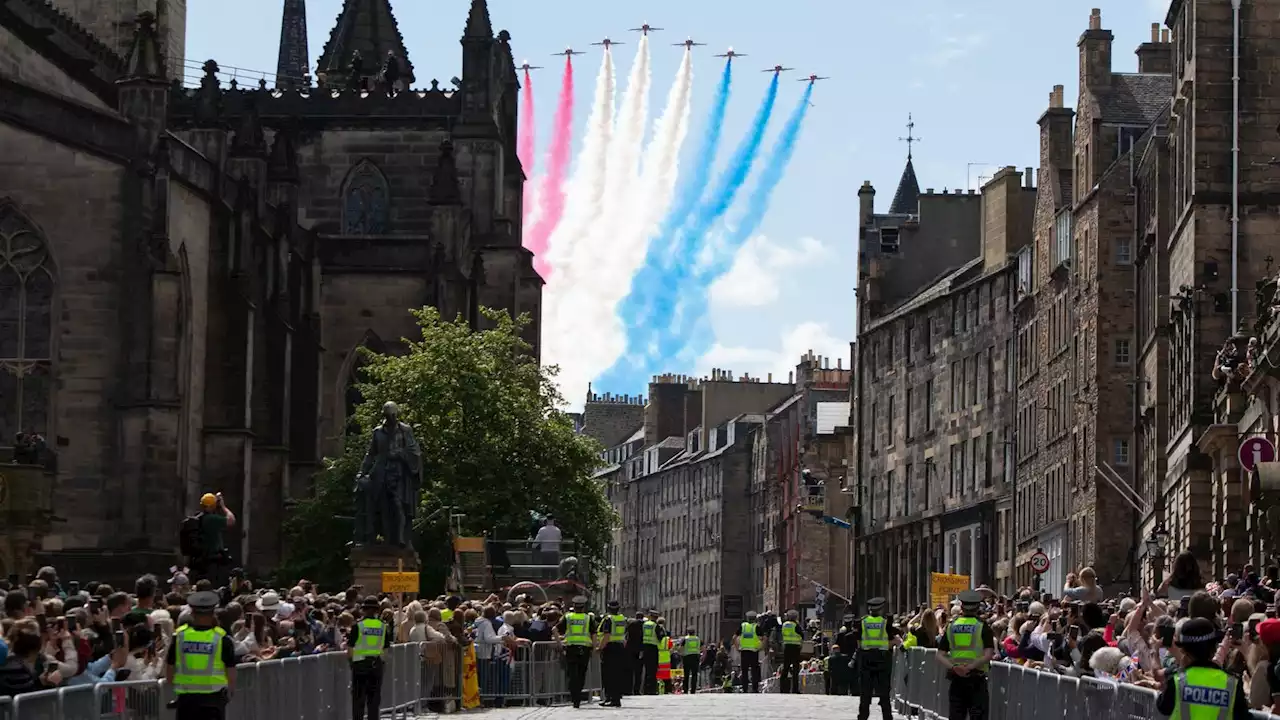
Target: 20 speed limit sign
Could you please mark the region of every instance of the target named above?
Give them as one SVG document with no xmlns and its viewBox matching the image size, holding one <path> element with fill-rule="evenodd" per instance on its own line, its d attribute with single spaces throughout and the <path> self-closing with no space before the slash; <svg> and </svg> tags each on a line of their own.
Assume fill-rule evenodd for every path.
<svg viewBox="0 0 1280 720">
<path fill-rule="evenodd" d="M 1031 556 L 1030 561 L 1031 569 L 1038 574 L 1043 574 L 1050 568 L 1050 561 L 1047 555 L 1042 552 L 1036 552 Z"/>
</svg>

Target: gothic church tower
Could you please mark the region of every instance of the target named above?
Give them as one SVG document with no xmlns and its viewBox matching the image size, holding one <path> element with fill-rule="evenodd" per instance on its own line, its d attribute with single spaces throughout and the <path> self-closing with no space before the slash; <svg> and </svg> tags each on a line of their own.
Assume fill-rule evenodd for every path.
<svg viewBox="0 0 1280 720">
<path fill-rule="evenodd" d="M 133 39 L 136 16 L 145 11 L 156 15 L 162 53 L 165 57 L 166 73 L 170 78 L 181 78 L 185 53 L 186 17 L 188 0 L 53 0 L 53 4 L 122 57 L 127 54 Z"/>
</svg>

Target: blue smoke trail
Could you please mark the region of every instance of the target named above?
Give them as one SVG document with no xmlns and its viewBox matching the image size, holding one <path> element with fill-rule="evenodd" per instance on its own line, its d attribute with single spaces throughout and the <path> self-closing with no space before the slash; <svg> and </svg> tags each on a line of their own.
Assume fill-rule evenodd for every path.
<svg viewBox="0 0 1280 720">
<path fill-rule="evenodd" d="M 669 269 L 673 261 L 681 257 L 671 243 L 679 229 L 684 226 L 702 196 L 718 151 L 730 90 L 732 75 L 732 58 L 726 63 L 712 105 L 704 135 L 694 158 L 691 175 L 684 183 L 661 225 L 654 242 L 650 243 L 644 263 L 633 279 L 630 292 L 619 306 L 619 315 L 629 335 L 644 322 L 651 312 L 655 294 L 662 277 Z"/>
<path fill-rule="evenodd" d="M 598 382 L 601 387 L 641 385 L 649 374 L 644 367 L 666 356 L 646 357 L 675 310 L 677 295 L 671 291 L 684 284 L 712 226 L 724 215 L 746 181 L 759 151 L 777 99 L 779 76 L 775 73 L 747 134 L 736 149 L 716 185 L 682 224 L 675 228 L 675 237 L 664 234 L 661 241 L 650 244 L 650 254 L 658 253 L 659 264 L 648 262 L 633 282 L 633 290 L 625 302 L 623 319 L 628 332 L 627 352 Z M 698 177 L 695 173 L 686 194 L 690 196 L 706 184 L 710 167 Z"/>
<path fill-rule="evenodd" d="M 722 252 L 718 253 L 709 265 L 697 271 L 691 282 L 674 290 L 685 299 L 686 306 L 700 311 L 706 307 L 706 296 L 711 283 L 727 270 L 737 252 L 759 227 L 767 213 L 775 190 L 781 182 L 793 157 L 804 121 L 810 106 L 814 83 L 810 83 L 783 128 L 761 172 L 757 186 L 747 201 L 743 216 L 728 236 Z M 706 349 L 709 328 L 705 313 L 701 313 L 689 322 L 679 322 L 666 333 L 658 345 L 658 358 L 699 355 Z M 702 338 L 698 349 L 690 348 L 694 338 Z"/>
</svg>

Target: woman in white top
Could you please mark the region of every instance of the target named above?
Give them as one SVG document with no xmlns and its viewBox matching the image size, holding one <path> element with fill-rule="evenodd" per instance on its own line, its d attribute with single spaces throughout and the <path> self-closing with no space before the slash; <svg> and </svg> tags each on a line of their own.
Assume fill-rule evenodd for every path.
<svg viewBox="0 0 1280 720">
<path fill-rule="evenodd" d="M 1191 596 L 1196 592 L 1204 589 L 1205 584 L 1202 578 L 1198 562 L 1193 554 L 1189 551 L 1184 551 L 1178 555 L 1173 564 L 1172 571 L 1162 584 L 1157 594 L 1167 596 L 1170 602 L 1181 602 L 1182 598 Z"/>
</svg>

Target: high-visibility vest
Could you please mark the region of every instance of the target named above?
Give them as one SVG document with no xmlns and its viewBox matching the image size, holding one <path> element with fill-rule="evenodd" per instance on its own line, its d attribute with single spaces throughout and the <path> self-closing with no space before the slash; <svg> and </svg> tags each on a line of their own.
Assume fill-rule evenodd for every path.
<svg viewBox="0 0 1280 720">
<path fill-rule="evenodd" d="M 440 610 L 442 622 L 448 622 L 453 618 L 454 611 L 448 608 Z"/>
<path fill-rule="evenodd" d="M 983 656 L 982 638 L 983 623 L 976 618 L 966 617 L 955 618 L 948 627 L 946 632 L 949 648 L 949 656 L 954 660 L 970 661 L 975 660 Z"/>
<path fill-rule="evenodd" d="M 740 650 L 757 651 L 761 648 L 761 642 L 757 633 L 757 629 L 755 623 L 743 622 L 741 626 L 739 642 Z"/>
<path fill-rule="evenodd" d="M 862 649 L 871 650 L 887 650 L 889 645 L 888 635 L 886 629 L 886 622 L 882 617 L 863 617 L 861 625 L 861 634 L 860 645 Z"/>
<path fill-rule="evenodd" d="M 658 664 L 657 679 L 662 680 L 670 679 L 671 675 L 671 639 L 668 637 L 662 639 L 658 646 Z"/>
<path fill-rule="evenodd" d="M 697 635 L 686 635 L 684 639 L 682 652 L 685 656 L 698 654 L 700 650 L 700 641 Z"/>
<path fill-rule="evenodd" d="M 1170 720 L 1229 720 L 1233 715 L 1239 680 L 1221 669 L 1209 667 L 1191 667 L 1177 674 L 1174 679 L 1174 706 Z"/>
<path fill-rule="evenodd" d="M 642 636 L 643 644 L 648 645 L 656 646 L 658 642 L 656 633 L 657 623 L 651 620 L 645 620 L 642 627 L 643 632 Z"/>
<path fill-rule="evenodd" d="M 611 621 L 611 625 L 609 637 L 609 643 L 622 643 L 625 641 L 626 629 L 626 617 L 619 614 L 615 614 L 606 617 Z M 604 619 L 602 619 L 597 628 L 597 632 L 604 632 L 602 630 Z"/>
<path fill-rule="evenodd" d="M 227 632 L 218 627 L 201 631 L 184 624 L 174 635 L 175 663 L 173 690 L 174 694 L 211 694 L 220 692 L 227 687 L 226 667 L 222 655 L 222 641 Z"/>
<path fill-rule="evenodd" d="M 385 639 L 386 627 L 380 619 L 372 618 L 366 618 L 359 621 L 356 626 L 357 636 L 351 654 L 353 661 L 358 661 L 382 656 L 385 645 Z"/>
<path fill-rule="evenodd" d="M 564 615 L 566 623 L 566 632 L 564 640 L 564 644 L 572 646 L 591 646 L 591 639 L 589 629 L 589 618 L 586 613 L 571 612 Z"/>
<path fill-rule="evenodd" d="M 797 629 L 796 623 L 789 621 L 783 624 L 781 630 L 783 645 L 801 645 L 803 640 Z"/>
</svg>

